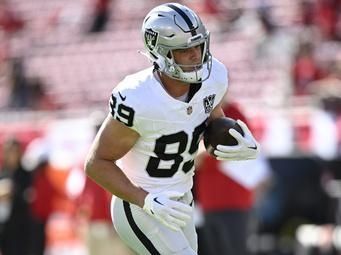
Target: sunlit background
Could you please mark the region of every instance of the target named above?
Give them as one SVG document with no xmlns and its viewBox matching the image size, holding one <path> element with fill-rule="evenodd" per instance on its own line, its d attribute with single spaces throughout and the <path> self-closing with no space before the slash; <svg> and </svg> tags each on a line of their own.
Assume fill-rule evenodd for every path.
<svg viewBox="0 0 341 255">
<path fill-rule="evenodd" d="M 108 112 L 108 102 L 112 89 L 127 75 L 149 66 L 148 60 L 139 52 L 143 47 L 140 30 L 143 18 L 153 7 L 166 1 L 148 0 L 0 0 L 0 148 L 0 239 L 1 249 L 12 245 L 17 246 L 22 241 L 27 253 L 5 253 L 1 255 L 20 254 L 39 254 L 37 246 L 45 242 L 45 254 L 89 254 L 87 234 L 91 220 L 92 207 L 108 208 L 102 195 L 85 194 L 86 179 L 82 170 L 83 162 L 96 128 Z M 254 203 L 254 222 L 248 238 L 248 246 L 251 254 L 293 254 L 297 255 L 324 254 L 341 254 L 341 229 L 337 227 L 340 219 L 341 175 L 341 1 L 337 0 L 185 0 L 176 2 L 185 4 L 197 12 L 211 32 L 211 53 L 229 69 L 229 89 L 227 99 L 237 103 L 245 113 L 271 167 L 271 179 Z M 123 255 L 128 253 L 118 240 L 112 254 Z M 16 178 L 11 168 L 23 168 L 25 173 Z M 96 234 L 107 231 L 115 233 L 108 219 L 109 230 L 98 227 Z M 18 194 L 20 202 L 13 202 Z M 20 235 L 32 238 L 26 241 Z M 199 219 L 198 228 L 204 224 Z M 153 98 L 141 98 L 142 102 Z M 100 212 L 106 217 L 108 212 Z"/>
</svg>

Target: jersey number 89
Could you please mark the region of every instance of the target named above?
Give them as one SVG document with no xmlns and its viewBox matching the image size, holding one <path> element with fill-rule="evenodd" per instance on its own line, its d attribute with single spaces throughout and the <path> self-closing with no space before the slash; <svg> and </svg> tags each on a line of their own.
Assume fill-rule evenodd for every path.
<svg viewBox="0 0 341 255">
<path fill-rule="evenodd" d="M 183 160 L 181 154 L 185 152 L 188 142 L 188 135 L 184 131 L 180 131 L 180 132 L 168 135 L 164 135 L 157 139 L 155 145 L 154 152 L 157 157 L 150 157 L 147 165 L 146 170 L 151 177 L 171 177 L 178 171 L 179 167 Z M 195 128 L 192 135 L 192 140 L 188 152 L 191 154 L 195 153 L 198 149 L 201 134 L 204 132 L 206 126 L 205 121 Z M 189 160 L 184 163 L 182 167 L 182 171 L 186 173 L 191 170 L 194 164 L 194 160 Z M 167 145 L 176 144 L 174 143 L 178 143 L 178 151 L 175 153 L 166 153 L 166 149 Z M 160 168 L 160 161 L 174 161 L 170 168 L 164 169 Z"/>
<path fill-rule="evenodd" d="M 135 113 L 134 109 L 123 104 L 119 104 L 116 111 L 117 98 L 112 95 L 111 98 L 110 103 L 110 107 L 111 115 L 117 120 L 123 123 L 129 127 L 133 126 L 133 122 Z"/>
<path fill-rule="evenodd" d="M 179 169 L 180 165 L 183 161 L 183 157 L 181 154 L 185 152 L 188 142 L 188 135 L 185 131 L 181 131 L 176 133 L 168 135 L 164 135 L 157 139 L 155 143 L 154 152 L 156 155 L 156 157 L 150 157 L 147 165 L 146 170 L 151 177 L 164 177 L 162 178 L 172 177 Z M 133 126 L 133 121 L 135 112 L 134 109 L 123 104 L 118 104 L 117 109 L 116 108 L 117 103 L 117 99 L 112 95 L 110 102 L 110 108 L 112 116 L 119 121 L 130 127 Z M 197 151 L 200 140 L 200 135 L 204 132 L 206 125 L 206 120 L 195 128 L 192 135 L 192 140 L 188 151 L 191 155 Z M 194 160 L 189 160 L 184 163 L 182 167 L 182 171 L 186 173 L 191 170 L 194 164 Z M 178 143 L 178 151 L 174 153 L 166 153 L 166 149 L 167 145 L 175 144 Z M 164 169 L 160 167 L 161 161 L 174 161 L 170 168 Z"/>
</svg>

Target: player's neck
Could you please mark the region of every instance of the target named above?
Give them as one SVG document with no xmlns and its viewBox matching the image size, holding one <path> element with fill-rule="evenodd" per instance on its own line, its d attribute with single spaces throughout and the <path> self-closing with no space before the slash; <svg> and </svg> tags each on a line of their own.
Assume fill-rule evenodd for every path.
<svg viewBox="0 0 341 255">
<path fill-rule="evenodd" d="M 190 87 L 189 84 L 181 81 L 176 80 L 171 78 L 166 75 L 162 74 L 161 72 L 157 72 L 157 76 L 158 75 L 163 86 L 169 95 L 175 98 L 181 97 L 182 96 L 187 93 L 188 93 Z"/>
</svg>

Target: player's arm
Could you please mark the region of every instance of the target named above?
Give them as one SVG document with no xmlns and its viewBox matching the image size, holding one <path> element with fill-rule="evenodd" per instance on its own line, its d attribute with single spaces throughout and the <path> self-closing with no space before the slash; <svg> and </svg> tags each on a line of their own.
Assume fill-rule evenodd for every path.
<svg viewBox="0 0 341 255">
<path fill-rule="evenodd" d="M 108 115 L 92 144 L 86 160 L 85 167 L 86 174 L 97 183 L 111 193 L 129 202 L 137 205 L 143 207 L 145 198 L 147 194 L 143 189 L 132 184 L 122 171 L 116 164 L 116 161 L 125 155 L 134 145 L 139 138 L 139 134 L 122 123 L 114 119 L 109 115 Z"/>
<path fill-rule="evenodd" d="M 186 221 L 190 219 L 190 214 L 192 209 L 189 205 L 176 201 L 178 197 L 184 195 L 177 192 L 170 191 L 159 194 L 155 194 L 149 193 L 131 183 L 120 168 L 116 165 L 116 161 L 122 157 L 132 148 L 139 138 L 139 134 L 113 118 L 109 115 L 104 122 L 95 139 L 91 147 L 86 161 L 85 168 L 87 175 L 97 183 L 108 191 L 124 200 L 142 207 L 146 212 L 157 219 L 166 226 L 174 230 L 178 230 L 186 225 Z"/>
</svg>

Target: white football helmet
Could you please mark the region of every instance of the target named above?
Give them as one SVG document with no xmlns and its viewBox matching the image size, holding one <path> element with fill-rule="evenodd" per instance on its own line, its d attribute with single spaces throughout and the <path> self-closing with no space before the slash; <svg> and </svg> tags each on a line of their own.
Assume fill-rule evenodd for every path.
<svg viewBox="0 0 341 255">
<path fill-rule="evenodd" d="M 154 8 L 146 16 L 143 22 L 142 29 L 144 44 L 147 51 L 147 56 L 153 63 L 157 69 L 172 78 L 183 81 L 187 83 L 200 83 L 208 78 L 210 74 L 212 65 L 212 57 L 209 50 L 209 43 L 210 33 L 205 27 L 197 14 L 187 7 L 177 3 L 167 3 Z M 202 55 L 201 64 L 191 65 L 185 65 L 194 71 L 185 72 L 182 65 L 175 63 L 172 50 L 179 49 L 184 49 L 194 47 L 200 45 L 202 50 Z"/>
</svg>

